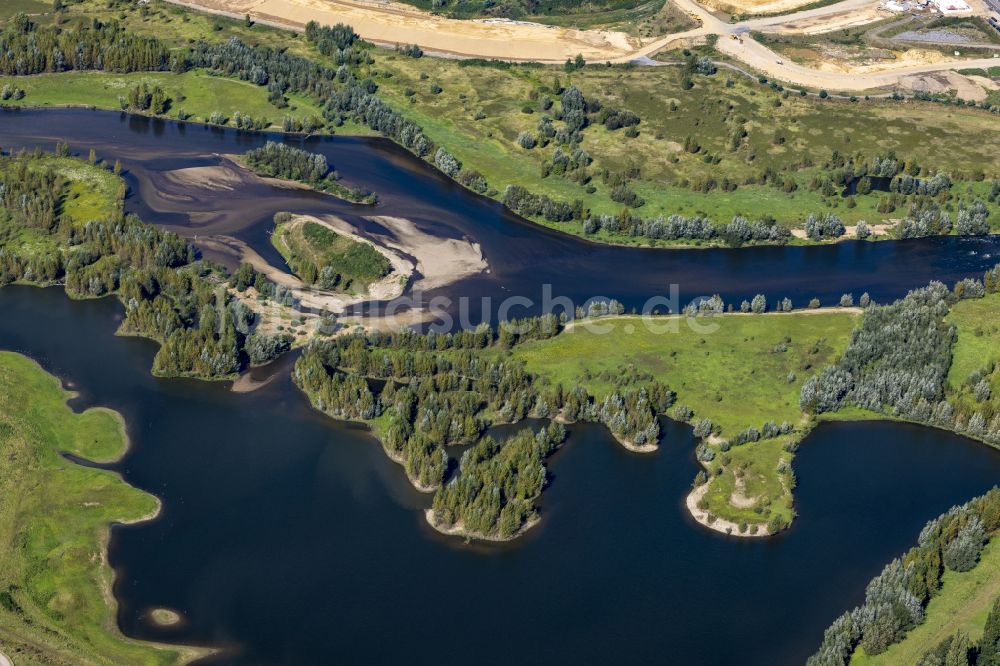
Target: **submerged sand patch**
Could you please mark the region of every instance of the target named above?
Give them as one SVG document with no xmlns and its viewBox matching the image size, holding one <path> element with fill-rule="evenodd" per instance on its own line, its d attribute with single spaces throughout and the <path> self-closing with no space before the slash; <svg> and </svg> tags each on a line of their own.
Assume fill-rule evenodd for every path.
<svg viewBox="0 0 1000 666">
<path fill-rule="evenodd" d="M 227 165 L 192 167 L 169 171 L 164 173 L 165 180 L 175 186 L 182 188 L 195 188 L 213 191 L 232 191 L 245 180 L 237 170 Z"/>
<path fill-rule="evenodd" d="M 148 615 L 155 625 L 166 627 L 178 625 L 182 619 L 181 614 L 173 610 L 165 608 L 154 608 Z"/>
</svg>

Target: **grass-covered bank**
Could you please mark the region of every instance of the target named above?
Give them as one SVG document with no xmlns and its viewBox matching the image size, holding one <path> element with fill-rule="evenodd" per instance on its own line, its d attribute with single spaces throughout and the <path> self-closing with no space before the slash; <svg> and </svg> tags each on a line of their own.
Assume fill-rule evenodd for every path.
<svg viewBox="0 0 1000 666">
<path fill-rule="evenodd" d="M 995 487 L 990 491 L 927 522 L 914 546 L 890 563 L 867 585 L 864 603 L 838 617 L 827 629 L 818 650 L 807 662 L 807 666 L 837 666 L 879 664 L 914 664 L 918 666 L 991 666 L 1000 662 L 1000 559 L 997 539 L 1000 528 L 1000 491 Z"/>
<path fill-rule="evenodd" d="M 964 300 L 956 304 L 949 313 L 947 320 L 957 328 L 957 337 L 953 350 L 953 360 L 947 379 L 949 389 L 961 411 L 968 413 L 981 412 L 985 421 L 989 424 L 996 415 L 1000 415 L 1000 375 L 997 365 L 1000 360 L 1000 293 L 991 293 L 982 298 Z"/>
<path fill-rule="evenodd" d="M 779 86 L 731 75 L 694 55 L 679 67 L 640 68 L 593 65 L 562 68 L 421 58 L 323 34 L 303 35 L 190 12 L 155 1 L 144 7 L 83 0 L 64 12 L 64 26 L 80 19 L 113 18 L 134 34 L 155 35 L 175 54 L 235 37 L 250 45 L 277 49 L 336 71 L 336 104 L 326 106 L 320 125 L 292 116 L 280 124 L 294 130 L 304 123 L 313 131 L 354 131 L 361 123 L 397 140 L 473 190 L 504 201 L 517 212 L 559 230 L 610 243 L 668 246 L 825 241 L 831 234 L 793 240 L 781 229 L 803 229 L 810 214 L 833 214 L 848 227 L 864 219 L 870 228 L 910 218 L 916 224 L 895 226 L 891 234 L 978 233 L 998 226 L 994 181 L 1000 174 L 997 159 L 977 137 L 996 131 L 1000 119 L 991 110 L 908 100 L 839 100 L 795 96 Z M 281 95 L 270 89 L 274 75 L 268 62 L 267 99 L 276 105 L 324 104 L 312 81 L 303 87 L 298 80 Z M 977 200 L 985 207 L 973 227 L 958 225 L 957 217 Z M 723 229 L 736 216 L 778 228 Z M 269 122 L 276 122 L 276 115 L 254 106 Z M 888 191 L 870 178 L 893 180 Z M 253 80 L 250 70 L 230 73 Z M 373 107 L 371 94 L 386 106 Z M 20 103 L 32 104 L 30 90 Z M 665 225 L 673 214 L 683 219 Z"/>
<path fill-rule="evenodd" d="M 698 457 L 707 470 L 707 489 L 701 491 L 700 509 L 709 514 L 708 522 L 735 526 L 733 532 L 776 530 L 792 522 L 794 477 L 791 464 L 796 444 L 812 425 L 799 408 L 800 387 L 808 377 L 843 353 L 859 314 L 846 312 L 803 311 L 754 315 L 736 314 L 694 319 L 675 317 L 651 321 L 629 316 L 575 325 L 554 338 L 517 346 L 513 355 L 524 360 L 528 371 L 562 386 L 582 385 L 595 395 L 604 395 L 636 377 L 649 376 L 669 386 L 677 394 L 672 416 L 690 421 L 705 440 Z M 731 446 L 722 442 L 732 442 L 752 427 L 762 438 Z M 764 424 L 772 422 L 779 430 L 771 431 Z"/>
<path fill-rule="evenodd" d="M 33 664 L 59 665 L 96 664 L 172 664 L 194 655 L 193 650 L 156 648 L 123 638 L 113 620 L 111 589 L 112 574 L 105 557 L 109 524 L 150 518 L 158 509 L 157 499 L 127 485 L 116 473 L 76 465 L 61 456 L 64 451 L 94 461 L 114 461 L 128 445 L 121 416 L 101 408 L 75 414 L 65 403 L 71 395 L 62 389 L 59 382 L 31 360 L 16 354 L 0 351 L 0 456 L 5 462 L 0 468 L 0 638 L 3 650 L 18 666 Z"/>
<path fill-rule="evenodd" d="M 233 278 L 225 269 L 199 260 L 192 245 L 171 232 L 164 232 L 122 211 L 126 187 L 118 173 L 121 164 L 109 165 L 92 152 L 88 161 L 68 157 L 68 145 L 58 144 L 55 155 L 39 152 L 0 156 L 0 285 L 19 283 L 41 286 L 62 285 L 70 297 L 83 299 L 117 296 L 124 306 L 124 318 L 118 334 L 146 337 L 161 344 L 154 360 L 153 373 L 164 376 L 187 376 L 214 380 L 235 378 L 246 365 L 264 363 L 288 347 L 280 339 L 260 329 L 261 317 L 247 302 L 252 285 L 254 302 L 285 313 L 296 301 L 285 289 L 250 271 Z"/>
<path fill-rule="evenodd" d="M 164 116 L 206 123 L 215 112 L 228 119 L 232 119 L 237 112 L 262 121 L 265 127 L 281 127 L 286 116 L 302 121 L 321 115 L 321 110 L 314 102 L 301 95 L 291 94 L 288 108 L 278 109 L 268 102 L 266 89 L 250 83 L 224 77 L 211 76 L 203 71 L 192 71 L 179 74 L 164 72 L 113 73 L 90 71 L 74 71 L 55 74 L 45 74 L 23 77 L 0 76 L 0 90 L 5 86 L 18 87 L 26 93 L 22 99 L 11 99 L 3 102 L 11 106 L 36 108 L 74 106 L 117 110 L 121 107 L 119 98 L 127 95 L 135 87 L 144 84 L 152 88 L 161 87 L 170 103 Z"/>
<path fill-rule="evenodd" d="M 994 538 L 982 550 L 978 563 L 973 569 L 964 572 L 946 571 L 941 580 L 941 591 L 928 602 L 924 622 L 908 633 L 903 641 L 892 645 L 883 653 L 876 655 L 869 655 L 860 647 L 849 662 L 855 666 L 891 666 L 897 664 L 918 664 L 923 656 L 954 634 L 961 632 L 966 635 L 971 643 L 977 643 L 982 639 L 988 615 L 1000 597 L 1000 542 Z"/>
</svg>

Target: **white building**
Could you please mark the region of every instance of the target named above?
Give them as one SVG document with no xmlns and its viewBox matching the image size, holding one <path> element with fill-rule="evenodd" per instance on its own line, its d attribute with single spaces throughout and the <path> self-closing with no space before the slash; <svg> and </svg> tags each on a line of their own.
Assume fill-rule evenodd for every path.
<svg viewBox="0 0 1000 666">
<path fill-rule="evenodd" d="M 966 13 L 971 13 L 972 9 L 968 3 L 963 0 L 934 0 L 934 3 L 940 13 L 944 15 L 950 15 Z"/>
</svg>

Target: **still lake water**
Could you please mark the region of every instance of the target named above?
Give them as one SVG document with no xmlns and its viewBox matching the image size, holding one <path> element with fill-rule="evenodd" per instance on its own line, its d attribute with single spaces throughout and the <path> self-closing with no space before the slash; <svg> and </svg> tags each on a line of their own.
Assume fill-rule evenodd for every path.
<svg viewBox="0 0 1000 666">
<path fill-rule="evenodd" d="M 431 531 L 421 517 L 429 499 L 416 493 L 366 430 L 332 421 L 312 411 L 282 369 L 271 384 L 253 394 L 232 394 L 228 384 L 154 378 L 149 372 L 156 345 L 148 341 L 113 337 L 122 310 L 114 300 L 71 302 L 58 289 L 0 289 L 0 347 L 28 354 L 81 393 L 73 406 L 106 405 L 122 412 L 133 447 L 117 467 L 129 482 L 163 499 L 162 516 L 146 524 L 114 527 L 110 547 L 121 628 L 132 637 L 227 648 L 212 664 L 443 663 L 628 663 L 781 664 L 801 662 L 815 648 L 827 623 L 863 597 L 864 584 L 891 558 L 910 546 L 925 521 L 993 486 L 1000 477 L 1000 452 L 948 433 L 888 422 L 822 425 L 804 442 L 796 461 L 798 518 L 792 529 L 773 539 L 742 540 L 711 533 L 692 523 L 681 502 L 697 469 L 690 429 L 665 420 L 662 450 L 650 456 L 629 455 L 599 425 L 572 426 L 566 446 L 552 458 L 540 526 L 512 545 L 469 546 Z M 997 263 L 998 240 L 941 239 L 816 247 L 671 252 L 601 247 L 537 228 L 470 194 L 383 140 L 336 138 L 311 141 L 349 178 L 382 194 L 378 214 L 406 216 L 433 234 L 476 239 L 490 264 L 491 273 L 450 286 L 451 295 L 539 295 L 541 283 L 579 302 L 597 294 L 619 298 L 631 308 L 675 281 L 686 296 L 719 292 L 730 301 L 760 292 L 801 302 L 815 295 L 830 303 L 846 290 L 888 300 L 933 278 L 954 280 Z M 75 150 L 122 158 L 129 172 L 129 207 L 150 221 L 188 234 L 231 233 L 267 253 L 266 231 L 274 211 L 290 210 L 338 214 L 358 223 L 367 212 L 316 195 L 243 183 L 225 197 L 184 196 L 164 174 L 174 169 L 219 163 L 213 153 L 239 152 L 262 142 L 262 137 L 86 111 L 0 113 L 0 146 L 49 146 L 65 138 Z M 179 628 L 156 628 L 147 618 L 154 607 L 176 608 L 186 620 Z"/>
<path fill-rule="evenodd" d="M 313 411 L 284 373 L 255 394 L 232 394 L 227 385 L 151 377 L 152 342 L 112 336 L 122 311 L 116 301 L 72 302 L 57 289 L 10 287 L 0 290 L 0 347 L 29 354 L 81 393 L 74 406 L 107 405 L 123 413 L 133 447 L 117 467 L 129 482 L 162 498 L 164 512 L 153 522 L 113 529 L 109 558 L 117 573 L 120 627 L 131 637 L 229 647 L 213 664 L 462 663 L 583 663 L 790 664 L 800 662 L 817 646 L 824 628 L 840 612 L 861 600 L 865 583 L 890 559 L 912 544 L 925 521 L 993 486 L 1000 477 L 1000 452 L 948 433 L 888 422 L 823 425 L 806 439 L 796 460 L 798 518 L 790 531 L 769 540 L 743 540 L 711 533 L 692 523 L 681 502 L 697 469 L 690 429 L 665 420 L 662 450 L 647 457 L 627 453 L 598 425 L 572 426 L 566 446 L 552 459 L 540 526 L 512 545 L 469 546 L 429 530 L 421 517 L 428 498 L 419 496 L 365 430 L 331 421 Z M 186 623 L 178 628 L 155 628 L 145 616 L 160 605 L 181 611 Z"/>
</svg>

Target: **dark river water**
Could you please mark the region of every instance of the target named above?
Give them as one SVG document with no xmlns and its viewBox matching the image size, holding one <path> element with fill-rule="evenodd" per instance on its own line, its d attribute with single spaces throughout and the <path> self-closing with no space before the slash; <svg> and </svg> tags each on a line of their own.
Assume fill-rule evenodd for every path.
<svg viewBox="0 0 1000 666">
<path fill-rule="evenodd" d="M 515 544 L 480 546 L 437 535 L 422 520 L 429 499 L 416 493 L 366 430 L 334 422 L 313 411 L 289 381 L 287 358 L 271 383 L 250 395 L 232 393 L 229 384 L 154 378 L 150 373 L 154 343 L 113 336 L 122 312 L 114 300 L 73 302 L 56 289 L 0 289 L 0 347 L 28 354 L 81 393 L 73 406 L 106 405 L 123 413 L 133 447 L 117 467 L 128 481 L 163 499 L 163 513 L 153 522 L 113 528 L 110 548 L 121 628 L 136 638 L 222 647 L 226 651 L 205 663 L 289 665 L 344 663 L 613 663 L 788 664 L 804 661 L 833 617 L 861 600 L 866 581 L 912 543 L 925 521 L 993 486 L 1000 477 L 1000 452 L 948 433 L 888 422 L 822 425 L 806 439 L 796 460 L 798 517 L 792 529 L 774 538 L 742 540 L 709 532 L 692 523 L 681 503 L 697 470 L 689 428 L 665 421 L 663 446 L 655 455 L 637 456 L 622 450 L 601 426 L 572 426 L 566 446 L 552 458 L 540 525 Z M 847 290 L 888 300 L 933 278 L 953 280 L 996 264 L 998 241 L 954 238 L 816 247 L 674 252 L 602 247 L 540 229 L 463 190 L 383 140 L 334 138 L 311 141 L 346 178 L 381 194 L 377 214 L 403 216 L 439 236 L 472 238 L 480 244 L 492 270 L 448 287 L 450 295 L 540 297 L 542 284 L 579 302 L 601 294 L 637 307 L 675 282 L 686 297 L 719 292 L 730 301 L 760 292 L 801 302 L 815 295 L 830 303 Z M 52 147 L 58 139 L 125 164 L 131 189 L 127 206 L 150 221 L 187 234 L 234 234 L 277 262 L 265 237 L 274 211 L 334 213 L 360 224 L 368 211 L 310 193 L 279 189 L 246 180 L 224 195 L 193 196 L 165 175 L 174 169 L 219 164 L 218 154 L 242 152 L 263 137 L 87 111 L 0 113 L 0 146 Z M 148 612 L 156 606 L 177 609 L 184 624 L 167 629 L 150 624 Z"/>
<path fill-rule="evenodd" d="M 346 181 L 377 192 L 382 199 L 376 208 L 350 205 L 314 192 L 279 188 L 246 179 L 221 192 L 179 185 L 169 174 L 182 168 L 219 165 L 222 155 L 240 153 L 280 136 L 218 129 L 107 112 L 79 110 L 0 111 L 0 146 L 53 149 L 57 141 L 67 141 L 73 151 L 85 155 L 92 148 L 105 160 L 122 159 L 131 190 L 126 207 L 146 220 L 191 237 L 225 233 L 245 241 L 273 264 L 283 265 L 268 239 L 274 213 L 282 211 L 337 215 L 376 233 L 385 230 L 363 216 L 382 215 L 408 218 L 420 229 L 444 238 L 468 238 L 479 244 L 490 271 L 451 285 L 441 293 L 454 301 L 469 299 L 469 322 L 495 315 L 503 298 L 520 295 L 533 303 L 512 309 L 509 316 L 540 312 L 545 292 L 579 305 L 594 297 L 616 298 L 630 308 L 642 309 L 652 297 L 666 298 L 660 305 L 676 311 L 692 298 L 720 293 L 727 302 L 736 302 L 762 292 L 771 301 L 788 297 L 800 308 L 815 296 L 828 306 L 850 291 L 856 298 L 867 290 L 875 300 L 891 300 L 936 278 L 950 283 L 969 275 L 978 275 L 1000 261 L 1000 238 L 949 237 L 878 243 L 847 241 L 826 246 L 676 251 L 602 246 L 523 221 L 492 200 L 474 195 L 391 142 L 381 139 L 335 137 L 288 140 L 325 155 Z M 671 300 L 671 286 L 676 286 L 678 298 Z"/>
</svg>

